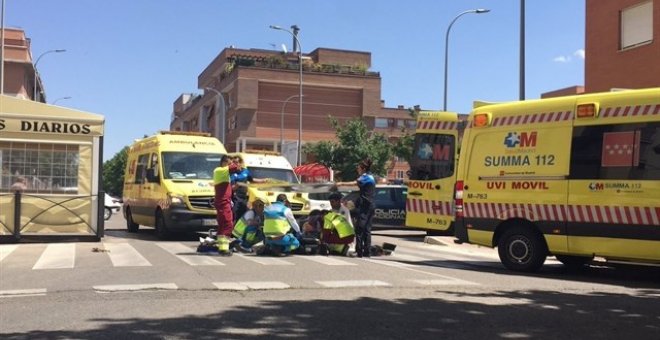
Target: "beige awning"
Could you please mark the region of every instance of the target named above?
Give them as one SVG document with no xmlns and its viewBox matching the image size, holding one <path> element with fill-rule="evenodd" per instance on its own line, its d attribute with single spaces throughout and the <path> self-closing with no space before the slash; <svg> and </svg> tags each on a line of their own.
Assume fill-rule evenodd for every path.
<svg viewBox="0 0 660 340">
<path fill-rule="evenodd" d="M 0 133 L 4 132 L 47 135 L 52 135 L 56 138 L 68 136 L 103 136 L 104 116 L 76 110 L 8 96 L 0 95 Z"/>
</svg>

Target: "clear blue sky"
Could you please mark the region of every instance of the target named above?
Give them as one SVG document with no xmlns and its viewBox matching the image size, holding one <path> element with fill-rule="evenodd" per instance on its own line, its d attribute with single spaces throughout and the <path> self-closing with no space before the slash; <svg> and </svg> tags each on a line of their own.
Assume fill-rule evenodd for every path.
<svg viewBox="0 0 660 340">
<path fill-rule="evenodd" d="M 464 10 L 479 8 L 491 8 L 491 13 L 463 15 L 453 26 L 450 34 L 449 63 L 448 110 L 468 114 L 474 100 L 501 101 L 517 100 L 519 95 L 519 0 L 408 0 L 310 0 L 304 1 L 138 0 L 89 1 L 77 0 L 6 0 L 5 26 L 23 28 L 32 42 L 33 58 L 50 49 L 67 49 L 65 53 L 45 55 L 38 64 L 49 102 L 68 95 L 73 98 L 59 101 L 58 105 L 105 115 L 106 125 L 104 159 L 108 159 L 134 139 L 168 128 L 174 100 L 182 93 L 197 92 L 197 76 L 226 47 L 271 49 L 284 43 L 291 49 L 291 38 L 289 34 L 267 28 L 272 24 L 288 27 L 296 23 L 301 29 L 299 37 L 305 53 L 321 47 L 372 52 L 372 71 L 380 71 L 382 79 L 382 98 L 388 107 L 420 105 L 425 110 L 440 110 L 443 104 L 444 46 L 446 29 L 453 18 Z M 526 8 L 526 98 L 534 99 L 544 92 L 584 83 L 584 0 L 527 0 Z"/>
</svg>

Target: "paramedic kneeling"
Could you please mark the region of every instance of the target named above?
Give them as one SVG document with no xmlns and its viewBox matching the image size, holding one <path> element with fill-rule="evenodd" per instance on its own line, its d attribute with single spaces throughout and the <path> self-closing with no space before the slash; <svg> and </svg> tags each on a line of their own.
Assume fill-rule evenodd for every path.
<svg viewBox="0 0 660 340">
<path fill-rule="evenodd" d="M 264 212 L 265 204 L 264 200 L 260 198 L 256 198 L 252 205 L 252 209 L 248 210 L 235 224 L 232 234 L 239 241 L 238 246 L 242 251 L 251 252 L 254 245 L 264 240 L 263 226 L 264 224 Z"/>
<path fill-rule="evenodd" d="M 336 254 L 347 255 L 349 249 L 349 245 L 355 240 L 355 232 L 353 227 L 343 215 L 330 210 L 326 215 L 325 213 L 321 239 L 322 245 L 326 246 L 328 251 Z"/>
<path fill-rule="evenodd" d="M 299 247 L 300 243 L 299 239 L 301 234 L 300 228 L 298 225 L 290 208 L 286 206 L 287 200 L 286 195 L 280 193 L 274 203 L 265 208 L 264 213 L 264 223 L 265 245 L 269 248 L 276 254 L 288 254 Z"/>
</svg>

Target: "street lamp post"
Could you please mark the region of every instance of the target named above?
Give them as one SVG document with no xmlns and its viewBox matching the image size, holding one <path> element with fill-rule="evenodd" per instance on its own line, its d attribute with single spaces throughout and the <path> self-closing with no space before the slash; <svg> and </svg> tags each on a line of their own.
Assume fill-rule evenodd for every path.
<svg viewBox="0 0 660 340">
<path fill-rule="evenodd" d="M 54 100 L 51 104 L 51 105 L 55 105 L 58 101 L 63 100 L 67 100 L 73 98 L 70 96 L 64 96 L 66 97 L 61 97 Z"/>
<path fill-rule="evenodd" d="M 274 25 L 268 26 L 272 29 L 279 30 L 287 32 L 291 34 L 297 44 L 299 49 L 298 53 L 299 61 L 299 98 L 300 96 L 299 105 L 299 123 L 298 134 L 297 157 L 297 165 L 301 165 L 301 154 L 302 132 L 302 123 L 303 101 L 302 99 L 303 95 L 303 71 L 302 58 L 303 60 L 302 51 L 302 46 L 297 36 L 293 31 Z M 295 25 L 291 27 L 293 28 L 298 29 Z"/>
<path fill-rule="evenodd" d="M 446 32 L 445 43 L 445 52 L 444 75 L 444 98 L 443 111 L 447 111 L 447 98 L 448 76 L 448 49 L 449 35 L 452 25 L 456 22 L 458 18 L 466 14 L 473 13 L 478 14 L 490 12 L 490 9 L 471 9 L 473 10 L 468 10 L 461 13 L 456 16 L 451 22 L 448 27 Z"/>
<path fill-rule="evenodd" d="M 38 74 L 37 70 L 37 66 L 41 58 L 47 54 L 52 53 L 59 53 L 66 52 L 66 50 L 64 49 L 56 49 L 54 50 L 49 50 L 43 53 L 37 58 L 35 63 L 34 64 L 34 85 L 33 100 L 36 101 L 37 99 L 37 74 Z"/>
<path fill-rule="evenodd" d="M 223 145 L 225 144 L 225 130 L 226 110 L 226 106 L 224 98 L 221 92 L 213 88 L 207 87 L 204 89 L 213 92 L 218 96 L 217 101 L 216 108 L 219 108 L 222 104 L 222 117 L 218 113 L 218 117 L 216 120 L 220 125 L 218 130 L 220 139 Z"/>
<path fill-rule="evenodd" d="M 284 151 L 283 150 L 283 143 L 284 139 L 283 139 L 284 119 L 284 111 L 287 104 L 291 99 L 300 97 L 300 95 L 292 95 L 285 100 L 282 106 L 281 113 L 281 120 L 280 139 L 280 152 Z"/>
</svg>

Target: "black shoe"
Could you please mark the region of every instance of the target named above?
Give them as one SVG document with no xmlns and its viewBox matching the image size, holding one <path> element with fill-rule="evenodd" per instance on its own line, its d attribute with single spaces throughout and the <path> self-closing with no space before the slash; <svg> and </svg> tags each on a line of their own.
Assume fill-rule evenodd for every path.
<svg viewBox="0 0 660 340">
<path fill-rule="evenodd" d="M 320 246 L 319 244 L 319 249 L 318 251 L 319 255 L 328 256 L 329 254 L 329 250 L 327 245 L 325 244 L 321 244 Z"/>
</svg>

